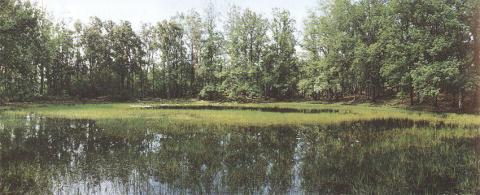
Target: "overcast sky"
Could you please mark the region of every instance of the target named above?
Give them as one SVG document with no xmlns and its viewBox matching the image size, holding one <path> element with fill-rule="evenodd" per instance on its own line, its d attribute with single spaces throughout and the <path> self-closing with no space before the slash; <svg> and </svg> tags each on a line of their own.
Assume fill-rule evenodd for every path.
<svg viewBox="0 0 480 195">
<path fill-rule="evenodd" d="M 91 16 L 97 16 L 103 19 L 107 19 L 115 21 L 126 20 L 130 21 L 137 30 L 144 23 L 154 23 L 170 18 L 180 12 L 187 12 L 192 9 L 194 9 L 202 13 L 210 0 L 30 0 L 42 6 L 57 19 L 63 19 L 68 22 L 74 21 L 78 19 L 84 22 Z M 317 0 L 213 0 L 216 6 L 216 9 L 224 15 L 231 5 L 237 5 L 243 8 L 249 8 L 264 15 L 269 17 L 273 8 L 281 8 L 289 10 L 297 22 L 297 28 L 303 28 L 303 20 L 308 14 L 307 10 L 314 8 L 317 4 Z"/>
</svg>

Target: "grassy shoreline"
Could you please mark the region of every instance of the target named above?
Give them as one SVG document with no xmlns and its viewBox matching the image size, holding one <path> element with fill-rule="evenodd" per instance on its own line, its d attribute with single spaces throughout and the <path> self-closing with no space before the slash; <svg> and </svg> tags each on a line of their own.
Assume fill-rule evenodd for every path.
<svg viewBox="0 0 480 195">
<path fill-rule="evenodd" d="M 335 104 L 321 104 L 310 102 L 288 102 L 266 103 L 223 103 L 199 101 L 183 101 L 179 102 L 172 101 L 168 102 L 143 102 L 121 103 L 98 103 L 76 104 L 25 104 L 10 106 L 8 109 L 4 108 L 3 114 L 7 116 L 23 116 L 33 113 L 47 117 L 73 119 L 108 120 L 114 119 L 125 120 L 138 119 L 169 122 L 175 123 L 176 122 L 199 124 L 242 125 L 264 126 L 269 125 L 305 125 L 330 124 L 360 120 L 383 119 L 391 118 L 406 119 L 417 121 L 429 121 L 433 123 L 439 123 L 452 124 L 460 126 L 476 125 L 480 125 L 480 116 L 471 114 L 442 113 L 442 114 L 424 111 L 416 111 L 388 106 L 381 106 L 368 104 L 346 105 L 337 103 Z M 221 110 L 157 109 L 143 109 L 147 106 L 159 106 L 162 105 L 177 105 L 185 107 L 192 106 L 223 106 L 245 108 L 274 108 L 297 109 L 325 109 L 336 110 L 339 112 L 329 113 L 288 113 L 266 112 L 252 110 L 238 109 Z"/>
</svg>

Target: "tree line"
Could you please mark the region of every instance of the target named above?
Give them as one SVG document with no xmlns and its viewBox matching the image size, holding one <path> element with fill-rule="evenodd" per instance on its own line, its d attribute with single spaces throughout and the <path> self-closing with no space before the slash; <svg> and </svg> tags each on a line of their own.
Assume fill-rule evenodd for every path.
<svg viewBox="0 0 480 195">
<path fill-rule="evenodd" d="M 250 10 L 232 6 L 221 23 L 213 4 L 201 14 L 196 11 L 180 14 L 170 19 L 153 24 L 145 24 L 137 32 L 128 21 L 115 22 L 93 17 L 86 23 L 76 22 L 72 25 L 50 19 L 44 11 L 26 1 L 14 0 L 0 0 L 0 100 L 5 101 L 24 101 L 43 97 L 94 98 L 104 96 L 122 100 L 147 97 L 166 98 L 179 98 L 196 97 L 209 100 L 249 100 L 270 98 L 283 100 L 297 98 L 330 100 L 359 99 L 377 100 L 395 97 L 406 99 L 412 104 L 427 102 L 437 105 L 447 101 L 459 108 L 475 104 L 480 95 L 478 77 L 480 62 L 478 33 L 480 20 L 478 0 L 358 0 L 333 0 L 324 2 L 311 11 L 306 19 L 302 35 L 297 36 L 296 22 L 287 10 L 274 9 L 269 17 Z"/>
</svg>

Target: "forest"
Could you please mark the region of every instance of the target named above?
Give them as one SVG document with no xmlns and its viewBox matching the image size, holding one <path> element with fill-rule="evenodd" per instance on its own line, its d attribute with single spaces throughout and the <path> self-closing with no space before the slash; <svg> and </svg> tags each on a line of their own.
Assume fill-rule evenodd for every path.
<svg viewBox="0 0 480 195">
<path fill-rule="evenodd" d="M 129 21 L 114 22 L 92 17 L 88 23 L 76 22 L 72 24 L 51 18 L 45 11 L 27 1 L 15 0 L 0 0 L 0 103 L 56 99 L 90 99 L 104 97 L 113 100 L 127 100 L 149 98 L 176 99 L 181 98 L 198 98 L 204 100 L 231 101 L 280 100 L 369 101 L 375 102 L 387 99 L 398 99 L 412 105 L 428 104 L 434 107 L 444 105 L 460 110 L 478 108 L 480 93 L 479 79 L 480 67 L 480 11 L 479 0 L 333 0 L 318 4 L 303 21 L 295 21 L 287 10 L 273 9 L 271 15 L 266 16 L 248 9 L 232 6 L 222 17 L 212 4 L 205 10 L 187 12 L 154 24 L 144 24 L 140 30 L 135 30 Z M 304 29 L 296 29 L 296 22 L 304 22 Z"/>
<path fill-rule="evenodd" d="M 218 0 L 44 0 L 0 0 L 0 194 L 480 194 L 480 0 L 317 0 Z M 227 6 L 225 2 L 238 3 Z"/>
</svg>

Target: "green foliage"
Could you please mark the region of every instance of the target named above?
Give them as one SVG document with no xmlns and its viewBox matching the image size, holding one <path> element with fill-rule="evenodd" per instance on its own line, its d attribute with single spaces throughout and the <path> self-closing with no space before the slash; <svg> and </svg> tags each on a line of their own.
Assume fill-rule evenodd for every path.
<svg viewBox="0 0 480 195">
<path fill-rule="evenodd" d="M 268 97 L 287 98 L 293 97 L 296 92 L 296 88 L 298 68 L 295 48 L 296 42 L 294 34 L 295 28 L 294 29 L 295 21 L 291 17 L 289 12 L 284 10 L 275 10 L 273 14 L 274 16 L 273 20 L 270 25 L 270 30 L 272 34 L 272 42 L 269 46 L 266 62 L 267 64 L 262 76 L 265 87 L 264 95 Z"/>
<path fill-rule="evenodd" d="M 186 53 L 186 49 L 183 41 L 185 35 L 184 31 L 178 23 L 174 22 L 167 22 L 165 21 L 157 25 L 157 31 L 159 38 L 159 49 L 162 54 L 161 57 L 162 59 L 161 70 L 166 83 L 164 90 L 165 90 L 167 98 L 178 98 L 187 96 L 192 86 L 192 80 L 193 74 L 191 64 L 187 62 Z"/>
<path fill-rule="evenodd" d="M 23 101 L 38 96 L 64 96 L 87 98 L 109 96 L 115 99 L 129 99 L 149 97 L 172 98 L 199 97 L 203 99 L 216 99 L 224 96 L 229 99 L 250 100 L 262 98 L 289 99 L 299 97 L 332 100 L 366 98 L 373 101 L 383 98 L 409 96 L 411 103 L 442 100 L 448 97 L 462 109 L 464 101 L 473 106 L 477 91 L 480 59 L 478 43 L 478 2 L 471 0 L 440 1 L 436 0 L 415 1 L 399 0 L 330 0 L 311 12 L 306 19 L 303 40 L 296 41 L 295 22 L 288 11 L 275 9 L 270 18 L 248 9 L 233 7 L 228 14 L 224 29 L 220 28 L 214 5 L 210 4 L 204 15 L 193 11 L 153 25 L 145 24 L 140 31 L 136 33 L 128 21 L 114 22 L 92 17 L 88 23 L 75 22 L 71 30 L 65 22 L 53 23 L 38 8 L 20 0 L 2 0 L 0 10 L 0 100 L 5 101 Z"/>
<path fill-rule="evenodd" d="M 121 97 L 128 99 L 130 96 L 134 96 L 138 93 L 134 87 L 135 84 L 134 77 L 142 71 L 142 67 L 143 63 L 142 60 L 145 53 L 143 49 L 141 40 L 135 33 L 132 28 L 130 22 L 123 22 L 119 25 L 115 25 L 111 30 L 110 38 L 111 42 L 112 61 L 111 68 L 116 74 L 117 85 L 116 90 L 111 93 L 114 94 L 119 92 Z"/>
<path fill-rule="evenodd" d="M 221 77 L 225 60 L 223 55 L 225 52 L 223 51 L 224 47 L 224 39 L 223 35 L 216 27 L 217 18 L 213 4 L 210 4 L 208 8 L 206 13 L 206 17 L 203 23 L 204 28 L 204 35 L 201 41 L 200 61 L 199 66 L 197 72 L 197 77 L 198 85 L 203 87 L 213 86 L 217 86 L 221 85 L 222 81 Z"/>
<path fill-rule="evenodd" d="M 0 3 L 0 82 L 2 86 L 0 91 L 2 99 L 11 100 L 27 100 L 38 94 L 38 82 L 36 76 L 37 65 L 49 59 L 39 57 L 46 48 L 45 32 L 43 28 L 47 26 L 41 24 L 43 16 L 43 13 L 28 2 L 9 0 L 2 0 Z"/>
<path fill-rule="evenodd" d="M 414 89 L 419 92 L 421 100 L 426 97 L 436 98 L 440 94 L 440 90 L 446 86 L 454 82 L 459 75 L 459 69 L 460 63 L 457 61 L 446 61 L 444 62 L 437 62 L 432 64 L 426 65 L 422 65 L 416 69 L 412 72 L 413 82 Z"/>
<path fill-rule="evenodd" d="M 218 87 L 214 85 L 207 85 L 203 87 L 199 94 L 199 98 L 202 100 L 211 100 L 209 101 L 216 100 L 222 100 L 223 98 L 223 91 Z"/>
<path fill-rule="evenodd" d="M 249 9 L 241 10 L 237 7 L 233 7 L 229 14 L 227 30 L 227 49 L 229 57 L 230 57 L 227 68 L 227 77 L 223 84 L 224 89 L 230 98 L 240 98 L 244 97 L 249 98 L 257 98 L 265 95 L 262 91 L 266 91 L 262 81 L 262 72 L 268 72 L 268 68 L 265 63 L 265 57 L 267 50 L 267 43 L 268 39 L 267 34 L 268 21 L 261 15 L 256 13 Z"/>
<path fill-rule="evenodd" d="M 392 94 L 410 94 L 412 104 L 415 96 L 421 100 L 427 97 L 435 99 L 442 93 L 458 96 L 462 100 L 464 92 L 472 94 L 473 87 L 468 83 L 476 83 L 476 66 L 472 66 L 472 30 L 470 26 L 470 17 L 475 6 L 471 6 L 471 1 L 437 1 L 433 0 L 419 1 L 392 0 L 388 1 L 365 0 L 359 1 L 335 0 L 323 9 L 323 14 L 311 13 L 306 23 L 304 41 L 304 47 L 306 51 L 305 63 L 302 67 L 302 73 L 308 77 L 302 77 L 301 88 L 309 94 L 316 94 L 326 99 L 352 95 L 365 95 L 372 100 Z"/>
</svg>

